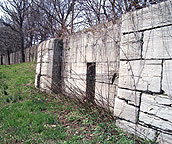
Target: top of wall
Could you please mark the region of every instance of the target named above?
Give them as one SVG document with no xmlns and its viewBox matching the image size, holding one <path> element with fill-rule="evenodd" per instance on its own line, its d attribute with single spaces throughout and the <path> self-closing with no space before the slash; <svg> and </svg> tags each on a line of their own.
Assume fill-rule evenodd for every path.
<svg viewBox="0 0 172 144">
<path fill-rule="evenodd" d="M 133 12 L 129 12 L 123 15 L 122 18 L 122 22 L 121 33 L 125 34 L 126 33 L 130 33 L 134 31 L 142 31 L 152 29 L 159 27 L 168 26 L 168 25 L 172 25 L 172 0 L 167 0 L 169 1 L 162 2 L 155 5 L 152 5 L 149 7 L 144 8 Z"/>
<path fill-rule="evenodd" d="M 89 28 L 86 28 L 82 30 L 71 34 L 65 37 L 64 39 L 70 39 L 71 37 L 76 39 L 81 38 L 80 36 L 84 34 L 89 34 L 94 35 L 99 37 L 100 35 L 101 34 L 105 32 L 107 32 L 115 29 L 117 30 L 118 28 L 118 33 L 120 29 L 120 25 L 121 21 L 119 20 L 117 20 L 115 24 L 111 21 L 106 23 L 100 24 L 97 25 Z M 110 35 L 113 36 L 113 35 L 114 34 Z"/>
</svg>

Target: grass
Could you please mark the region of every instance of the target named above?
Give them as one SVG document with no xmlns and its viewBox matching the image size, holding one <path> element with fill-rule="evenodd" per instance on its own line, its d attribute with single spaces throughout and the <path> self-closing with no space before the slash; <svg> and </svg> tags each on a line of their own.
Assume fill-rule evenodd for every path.
<svg viewBox="0 0 172 144">
<path fill-rule="evenodd" d="M 104 118 L 104 119 L 99 118 L 99 114 L 93 107 L 92 111 L 88 111 L 86 107 L 79 107 L 73 102 L 69 99 L 63 97 L 59 97 L 46 94 L 35 89 L 34 87 L 35 67 L 36 63 L 24 63 L 20 64 L 7 66 L 0 66 L 0 143 L 9 143 L 40 144 L 44 143 L 51 144 L 94 144 L 100 143 L 105 144 L 114 144 L 112 143 L 120 144 L 149 143 L 153 143 L 153 142 L 139 138 L 135 139 L 133 136 L 128 134 L 117 128 L 112 120 Z"/>
</svg>

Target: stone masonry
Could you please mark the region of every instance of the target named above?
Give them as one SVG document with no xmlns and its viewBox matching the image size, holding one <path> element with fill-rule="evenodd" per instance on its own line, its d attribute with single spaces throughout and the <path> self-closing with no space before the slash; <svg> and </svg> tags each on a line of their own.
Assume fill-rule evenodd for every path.
<svg viewBox="0 0 172 144">
<path fill-rule="evenodd" d="M 61 82 L 61 64 L 62 46 L 62 42 L 59 40 L 55 39 L 51 39 L 41 43 L 38 47 L 37 63 L 36 70 L 35 86 L 38 88 L 39 88 L 48 92 L 56 90 L 53 88 L 56 88 L 58 92 L 58 87 Z"/>
<path fill-rule="evenodd" d="M 84 30 L 73 34 L 63 39 L 63 41 L 56 39 L 52 39 L 42 42 L 38 47 L 38 53 L 35 85 L 42 90 L 50 92 L 53 91 L 57 92 L 62 89 L 67 92 L 71 92 L 71 88 L 77 95 L 79 93 L 88 96 L 102 106 L 107 107 L 114 111 L 114 115 L 117 119 L 116 122 L 117 126 L 129 132 L 145 138 L 153 139 L 161 144 L 171 144 L 172 140 L 172 0 L 167 0 L 167 1 L 142 9 L 124 14 L 121 20 L 116 24 L 109 23 Z"/>
<path fill-rule="evenodd" d="M 156 5 L 123 15 L 122 20 L 121 31 L 120 54 L 119 84 L 118 85 L 118 95 L 115 99 L 115 104 L 114 111 L 115 116 L 118 117 L 117 124 L 119 127 L 132 133 L 155 140 L 161 143 L 172 143 L 172 1 L 170 0 L 169 1 L 163 2 Z"/>
<path fill-rule="evenodd" d="M 83 93 L 87 95 L 88 91 L 87 91 L 89 86 L 88 81 L 88 65 L 92 63 L 95 68 L 95 76 L 94 80 L 95 86 L 94 98 L 100 105 L 104 106 L 108 105 L 113 108 L 114 106 L 114 97 L 116 94 L 117 77 L 118 73 L 119 59 L 119 40 L 120 42 L 119 36 L 120 28 L 118 24 L 114 25 L 112 23 L 108 23 L 105 25 L 100 25 L 74 34 L 64 39 L 64 82 L 66 91 L 72 87 L 76 90 L 79 88 Z"/>
</svg>

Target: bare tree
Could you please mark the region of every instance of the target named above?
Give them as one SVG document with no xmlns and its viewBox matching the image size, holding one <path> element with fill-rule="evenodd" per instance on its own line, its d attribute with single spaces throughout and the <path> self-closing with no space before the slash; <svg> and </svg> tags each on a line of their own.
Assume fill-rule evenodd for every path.
<svg viewBox="0 0 172 144">
<path fill-rule="evenodd" d="M 29 5 L 27 0 L 5 0 L 5 1 L 0 3 L 0 7 L 3 12 L 4 12 L 6 16 L 3 17 L 4 21 L 3 22 L 4 25 L 10 28 L 15 32 L 18 33 L 20 40 L 21 57 L 22 56 L 21 62 L 25 62 L 24 45 L 25 34 L 24 33 L 24 23 L 26 18 L 28 7 L 29 9 Z"/>
<path fill-rule="evenodd" d="M 57 37 L 61 37 L 71 32 L 73 32 L 75 22 L 74 21 L 78 16 L 80 12 L 81 11 L 79 11 L 75 9 L 79 7 L 75 7 L 79 4 L 77 0 L 47 0 L 43 1 L 37 0 L 38 1 L 34 1 L 34 2 L 37 6 L 43 10 L 46 15 L 47 20 L 52 27 L 53 31 L 54 30 Z"/>
</svg>

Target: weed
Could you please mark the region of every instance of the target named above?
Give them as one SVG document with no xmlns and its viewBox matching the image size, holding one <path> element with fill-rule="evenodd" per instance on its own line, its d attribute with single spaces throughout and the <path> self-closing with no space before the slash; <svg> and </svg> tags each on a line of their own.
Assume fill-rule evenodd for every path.
<svg viewBox="0 0 172 144">
<path fill-rule="evenodd" d="M 110 144 L 114 143 L 119 144 L 132 144 L 136 142 L 141 143 L 152 143 L 151 141 L 139 140 L 136 141 L 133 136 L 125 133 L 121 130 L 116 127 L 114 121 L 110 119 L 106 120 L 102 118 L 100 120 L 100 111 L 91 107 L 78 107 L 74 102 L 69 99 L 62 96 L 58 97 L 59 101 L 54 97 L 39 91 L 34 88 L 35 67 L 35 63 L 23 63 L 23 64 L 7 66 L 0 66 L 0 133 L 0 143 L 23 143 L 27 144 L 34 143 L 47 143 L 70 144 L 98 144 L 96 143 Z"/>
</svg>

